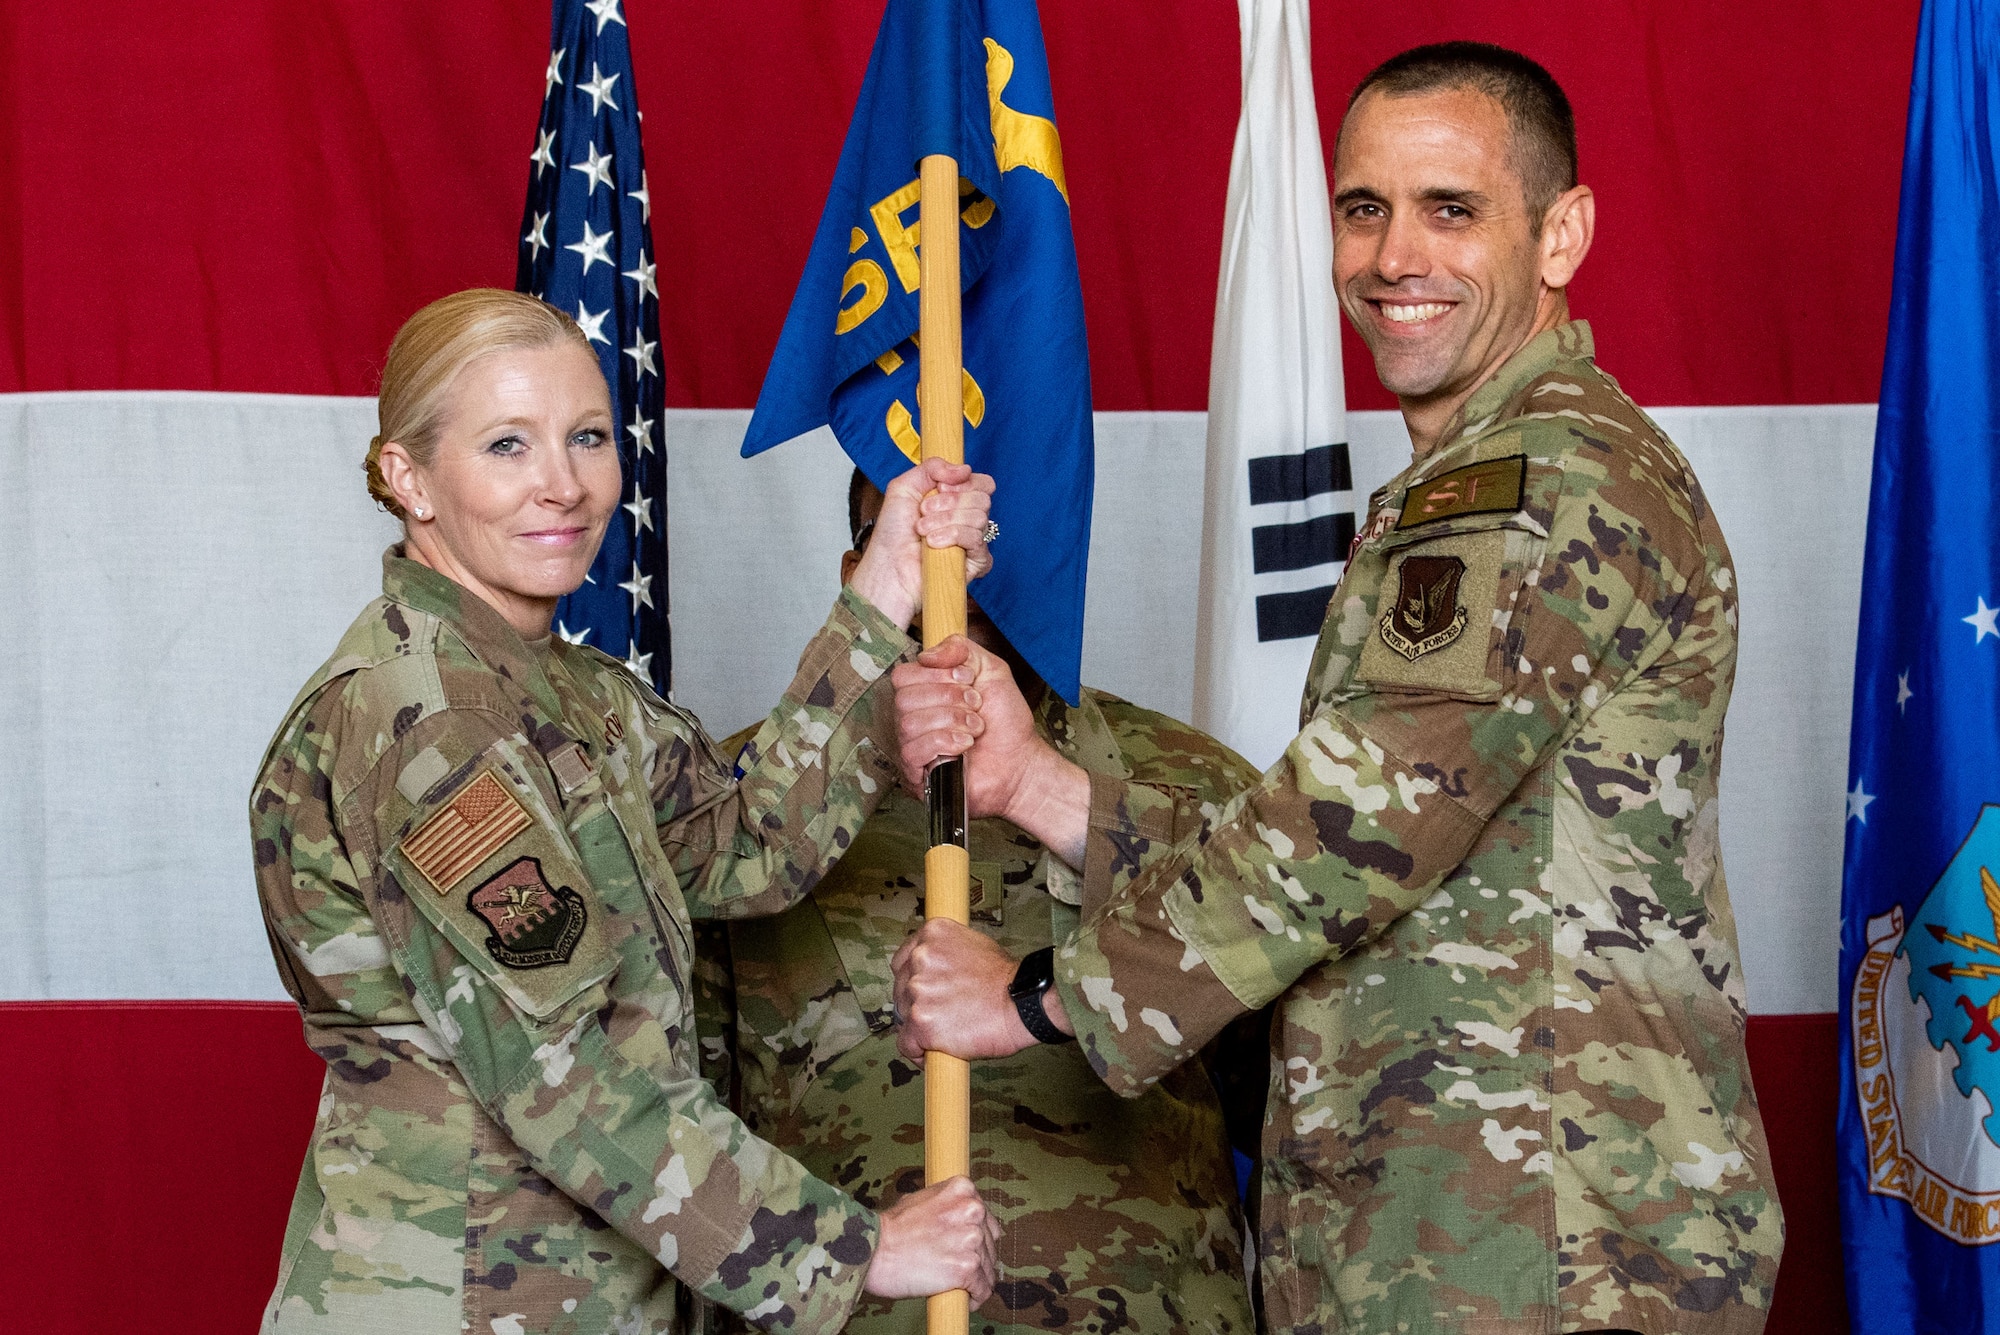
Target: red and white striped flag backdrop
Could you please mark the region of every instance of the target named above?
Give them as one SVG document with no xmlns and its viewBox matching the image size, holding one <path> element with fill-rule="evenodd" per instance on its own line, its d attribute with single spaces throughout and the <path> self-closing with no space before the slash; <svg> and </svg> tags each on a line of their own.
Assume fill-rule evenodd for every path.
<svg viewBox="0 0 2000 1335">
<path fill-rule="evenodd" d="M 0 660 L 0 1111 L 0 1328 L 60 1332 L 247 1328 L 266 1293 L 318 1083 L 257 922 L 242 804 L 257 757 L 285 702 L 373 589 L 389 525 L 365 503 L 359 470 L 382 353 L 401 318 L 432 297 L 469 284 L 508 286 L 547 53 L 542 5 L 473 0 L 447 7 L 115 0 L 89 9 L 13 6 L 0 13 L 0 514 L 8 538 Z M 1312 23 L 1323 138 L 1330 149 L 1347 90 L 1373 62 L 1417 42 L 1467 35 L 1517 46 L 1547 63 L 1574 98 L 1600 236 L 1573 294 L 1608 367 L 1693 456 L 1735 548 L 1742 585 L 1742 662 L 1727 754 L 1723 839 L 1744 944 L 1756 1065 L 1792 1234 L 1772 1330 L 1826 1332 L 1842 1322 L 1833 1225 L 1834 966 L 1849 687 L 1873 411 L 1880 369 L 1916 0 L 1483 7 L 1321 1 Z M 639 0 L 629 18 L 646 129 L 665 347 L 678 694 L 721 733 L 761 713 L 835 588 L 845 464 L 831 443 L 740 461 L 735 449 L 800 270 L 881 10 L 880 0 L 766 0 L 674 7 Z M 1184 716 L 1190 701 L 1204 406 L 1224 195 L 1239 98 L 1237 10 L 1217 0 L 1104 0 L 1044 6 L 1090 329 L 1100 457 L 1085 679 Z M 1401 430 L 1351 335 L 1344 357 L 1358 492 L 1394 468 Z"/>
</svg>

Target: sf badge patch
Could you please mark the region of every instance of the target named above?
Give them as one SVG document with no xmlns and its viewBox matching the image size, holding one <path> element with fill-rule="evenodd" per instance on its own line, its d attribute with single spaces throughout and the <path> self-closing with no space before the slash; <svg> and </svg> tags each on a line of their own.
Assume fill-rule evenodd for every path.
<svg viewBox="0 0 2000 1335">
<path fill-rule="evenodd" d="M 570 887 L 551 887 L 537 857 L 521 857 L 469 892 L 468 905 L 492 930 L 485 944 L 493 958 L 506 967 L 523 970 L 568 963 L 584 930 L 588 917 L 583 898 Z"/>
<path fill-rule="evenodd" d="M 1457 597 L 1466 564 L 1456 556 L 1412 556 L 1406 557 L 1401 564 L 1398 594 L 1389 612 L 1380 621 L 1380 637 L 1386 645 L 1408 661 L 1450 645 L 1463 631 L 1469 618 Z"/>
</svg>

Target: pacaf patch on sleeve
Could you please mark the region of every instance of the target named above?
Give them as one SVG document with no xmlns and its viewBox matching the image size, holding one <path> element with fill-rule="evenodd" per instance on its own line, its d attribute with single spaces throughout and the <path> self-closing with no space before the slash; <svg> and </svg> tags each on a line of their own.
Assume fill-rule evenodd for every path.
<svg viewBox="0 0 2000 1335">
<path fill-rule="evenodd" d="M 1390 548 L 1380 587 L 1375 625 L 1363 643 L 1355 679 L 1381 689 L 1446 694 L 1469 699 L 1495 698 L 1502 691 L 1495 657 L 1496 633 L 1520 588 L 1521 564 L 1509 560 L 1509 545 L 1538 540 L 1487 517 L 1472 531 L 1429 533 Z"/>
<path fill-rule="evenodd" d="M 1422 556 L 1411 554 L 1398 566 L 1399 584 L 1388 612 L 1380 619 L 1380 632 L 1383 642 L 1409 662 L 1450 645 L 1464 631 L 1469 614 L 1459 601 L 1459 585 L 1467 567 L 1459 556 Z"/>
<path fill-rule="evenodd" d="M 1445 695 L 1468 701 L 1497 701 L 1512 686 L 1513 668 L 1506 646 L 1526 588 L 1545 558 L 1548 546 L 1547 513 L 1563 482 L 1561 462 L 1516 454 L 1472 463 L 1410 486 L 1399 501 L 1392 496 L 1386 510 L 1396 521 L 1373 545 L 1382 558 L 1372 589 L 1353 588 L 1350 593 L 1374 594 L 1374 622 L 1362 643 L 1353 679 L 1382 690 Z"/>
</svg>

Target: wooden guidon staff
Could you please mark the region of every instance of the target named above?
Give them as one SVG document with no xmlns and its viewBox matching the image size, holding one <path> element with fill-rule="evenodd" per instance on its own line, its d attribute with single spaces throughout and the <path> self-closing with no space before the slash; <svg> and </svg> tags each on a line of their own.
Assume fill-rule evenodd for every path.
<svg viewBox="0 0 2000 1335">
<path fill-rule="evenodd" d="M 920 161 L 920 264 L 919 399 L 922 457 L 963 462 L 962 373 L 959 237 L 959 170 L 954 157 L 930 154 Z M 969 924 L 969 857 L 963 761 L 956 757 L 933 766 L 926 780 L 931 842 L 925 858 L 926 916 Z M 927 1184 L 969 1173 L 970 1088 L 968 1062 L 946 1053 L 929 1052 L 925 1064 L 925 1167 Z M 966 629 L 966 570 L 964 549 L 954 546 L 923 549 L 923 645 L 930 647 Z M 968 1292 L 954 1289 L 927 1300 L 928 1335 L 965 1335 L 969 1328 Z"/>
</svg>

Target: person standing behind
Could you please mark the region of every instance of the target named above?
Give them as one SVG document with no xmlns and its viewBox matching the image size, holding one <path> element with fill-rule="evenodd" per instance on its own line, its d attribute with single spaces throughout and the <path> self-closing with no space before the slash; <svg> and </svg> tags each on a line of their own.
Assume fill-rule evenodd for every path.
<svg viewBox="0 0 2000 1335">
<path fill-rule="evenodd" d="M 1073 864 L 1123 851 L 1117 891 L 1061 946 L 1049 1010 L 1112 1088 L 1133 1095 L 1174 1068 L 1235 1015 L 1279 997 L 1273 1059 L 1284 1068 L 1265 1126 L 1261 1292 L 1274 1330 L 1753 1335 L 1765 1325 L 1784 1231 L 1745 1047 L 1744 982 L 1718 843 L 1720 750 L 1736 655 L 1737 590 L 1728 546 L 1686 459 L 1596 364 L 1589 327 L 1570 319 L 1566 292 L 1594 237 L 1594 198 L 1577 180 L 1574 118 L 1556 81 L 1526 56 L 1483 44 L 1451 43 L 1404 52 L 1365 77 L 1349 105 L 1335 153 L 1335 282 L 1341 302 L 1401 406 L 1415 458 L 1374 497 L 1321 630 L 1296 737 L 1279 763 L 1189 839 L 1142 790 L 1117 793 L 1036 742 L 1002 664 L 959 640 L 896 670 L 906 773 L 966 748 L 973 810 L 1005 812 Z M 991 1059 L 1016 1045 L 992 1018 L 1011 963 L 977 935 L 932 922 L 896 961 L 903 1048 Z"/>
<path fill-rule="evenodd" d="M 1242 1224 L 1223 1109 L 1203 1063 L 1188 1063 L 1132 1102 L 1114 1096 L 1040 1010 L 1054 942 L 1068 936 L 1111 882 L 1109 861 L 1074 872 L 1018 827 L 993 818 L 971 824 L 973 927 L 1011 957 L 1026 957 L 1020 1002 L 1000 999 L 1027 1050 L 973 1069 L 971 1171 L 1005 1229 L 993 1297 L 973 1314 L 974 1335 L 1020 1329 L 1251 1332 L 1253 1325 L 1241 1254 Z M 929 824 L 923 801 L 900 789 L 887 796 L 807 900 L 777 917 L 701 924 L 696 991 L 705 1071 L 721 1090 L 734 1086 L 744 1120 L 819 1176 L 874 1204 L 908 1195 L 923 1186 L 923 1086 L 917 1063 L 896 1055 L 889 960 L 922 918 L 921 878 Z M 1058 752 L 1092 773 L 1182 796 L 1191 822 L 1255 779 L 1255 769 L 1221 744 L 1165 716 L 1086 686 L 1073 708 L 1042 683 L 973 602 L 968 603 L 968 634 L 1010 663 L 1031 704 L 1035 729 Z M 845 580 L 879 538 L 884 497 L 857 469 L 849 493 L 852 548 L 841 561 Z M 847 1330 L 858 1335 L 915 1335 L 925 1329 L 922 1303 L 865 1300 Z M 1266 1090 L 1261 1036 L 1236 1045 L 1231 1058 L 1254 1063 L 1246 1124 L 1253 1128 Z M 741 765 L 753 765 L 763 751 L 746 733 Z"/>
<path fill-rule="evenodd" d="M 550 635 L 556 601 L 583 582 L 622 488 L 608 391 L 595 355 L 574 320 L 529 296 L 485 288 L 447 296 L 413 315 L 390 346 L 367 469 L 371 494 L 405 521 L 405 539 L 384 555 L 383 596 L 364 610 L 278 729 L 250 797 L 256 878 L 275 962 L 328 1069 L 263 1328 L 268 1331 L 461 1335 L 461 1331 L 650 1335 L 700 1328 L 694 1294 L 772 1330 L 832 1333 L 864 1290 L 893 1297 L 990 1288 L 997 1227 L 966 1178 L 938 1184 L 878 1213 L 749 1134 L 700 1077 L 689 1005 L 690 915 L 776 912 L 806 892 L 893 781 L 883 675 L 907 650 L 924 546 L 962 545 L 974 574 L 990 565 L 982 539 L 990 480 L 942 463 L 912 470 L 892 486 L 875 550 L 851 578 L 759 737 L 765 758 L 734 778 L 697 723 L 606 655 Z"/>
</svg>

